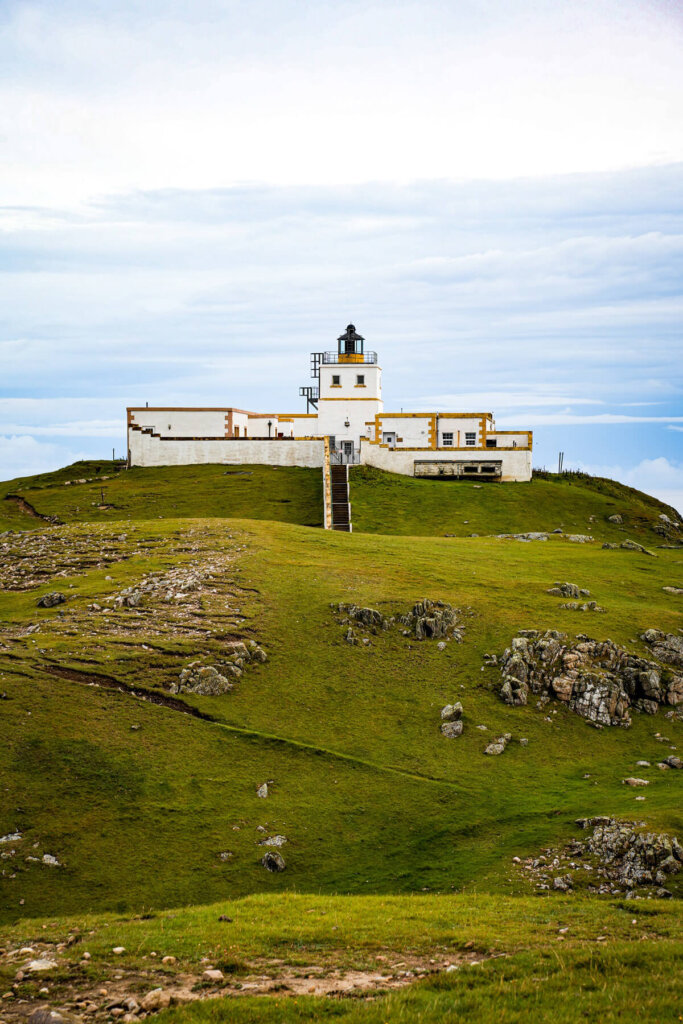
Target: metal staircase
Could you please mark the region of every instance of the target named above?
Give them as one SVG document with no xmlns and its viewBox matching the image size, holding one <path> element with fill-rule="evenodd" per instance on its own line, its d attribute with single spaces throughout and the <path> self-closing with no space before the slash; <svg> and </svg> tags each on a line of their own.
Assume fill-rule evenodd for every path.
<svg viewBox="0 0 683 1024">
<path fill-rule="evenodd" d="M 348 465 L 334 465 L 330 465 L 332 524 L 332 530 L 347 532 L 352 532 L 351 515 L 351 509 L 349 495 Z"/>
</svg>

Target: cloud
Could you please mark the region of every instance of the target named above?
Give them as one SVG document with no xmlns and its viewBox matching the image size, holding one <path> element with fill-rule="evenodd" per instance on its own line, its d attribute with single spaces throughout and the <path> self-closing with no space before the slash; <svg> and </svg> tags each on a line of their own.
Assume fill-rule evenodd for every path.
<svg viewBox="0 0 683 1024">
<path fill-rule="evenodd" d="M 578 461 L 565 468 L 579 469 L 592 475 L 605 477 L 616 480 L 652 495 L 675 508 L 683 517 L 683 463 L 663 457 L 645 459 L 630 468 L 618 465 L 602 465 Z"/>
<path fill-rule="evenodd" d="M 4 436 L 0 435 L 0 479 L 4 480 L 51 471 L 78 460 L 84 457 L 82 453 L 57 444 L 37 442 L 33 436 L 23 435 Z"/>
<path fill-rule="evenodd" d="M 681 23 L 666 7 L 629 0 L 563 5 L 550 0 L 482 0 L 467 4 L 343 0 L 321 6 L 262 0 L 226 3 L 209 0 L 112 4 L 8 0 L 1 7 L 0 61 L 4 70 L 0 93 L 0 133 L 13 159 L 2 161 L 0 187 L 18 202 L 33 202 L 36 195 L 79 198 L 124 188 L 170 185 L 198 188 L 257 180 L 273 184 L 336 183 L 428 177 L 493 178 L 615 168 L 683 158 L 679 127 L 682 112 Z"/>
</svg>

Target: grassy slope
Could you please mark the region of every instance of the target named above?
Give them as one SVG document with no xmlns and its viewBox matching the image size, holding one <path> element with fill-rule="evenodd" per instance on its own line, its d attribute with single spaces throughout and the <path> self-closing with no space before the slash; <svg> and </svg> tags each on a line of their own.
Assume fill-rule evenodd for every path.
<svg viewBox="0 0 683 1024">
<path fill-rule="evenodd" d="M 653 738 L 663 722 L 636 714 L 632 729 L 596 731 L 562 707 L 549 724 L 535 708 L 509 709 L 498 700 L 496 669 L 480 670 L 483 651 L 501 651 L 518 628 L 540 625 L 591 631 L 645 651 L 636 638 L 649 625 L 674 630 L 680 623 L 680 600 L 662 593 L 681 565 L 678 552 L 662 551 L 659 558 L 552 541 L 537 545 L 487 539 L 460 541 L 334 535 L 281 524 L 241 521 L 236 538 L 248 548 L 238 556 L 246 628 L 263 641 L 271 657 L 225 698 L 187 696 L 185 701 L 217 717 L 229 730 L 141 703 L 127 696 L 56 679 L 44 670 L 49 661 L 107 673 L 132 684 L 162 689 L 175 679 L 182 663 L 221 650 L 221 637 L 142 642 L 98 635 L 99 619 L 84 610 L 89 600 L 120 588 L 165 560 L 153 552 L 59 582 L 70 594 L 65 628 L 57 610 L 36 613 L 34 593 L 0 595 L 0 618 L 11 623 L 43 621 L 40 632 L 15 640 L 3 662 L 0 683 L 11 699 L 2 707 L 11 740 L 0 752 L 5 788 L 0 828 L 23 828 L 68 865 L 64 873 L 32 869 L 0 885 L 7 913 L 202 902 L 219 895 L 285 889 L 383 892 L 457 888 L 516 891 L 521 883 L 510 871 L 510 858 L 574 834 L 573 818 L 590 813 L 642 814 L 651 824 L 682 831 L 679 773 L 652 771 L 646 804 L 634 804 L 634 792 L 620 784 L 640 757 L 656 762 L 666 749 Z M 379 636 L 369 649 L 345 645 L 328 603 L 351 599 L 388 609 L 404 608 L 425 594 L 471 609 L 464 643 L 440 653 L 434 644 L 411 644 L 397 632 Z M 606 615 L 589 617 L 562 610 L 544 589 L 557 578 L 578 580 L 609 608 Z M 287 873 L 269 877 L 258 864 L 257 825 L 289 836 Z M 464 700 L 468 728 L 459 742 L 447 742 L 438 732 L 439 708 L 455 698 Z M 483 757 L 486 736 L 473 727 L 479 724 L 529 738 L 528 748 L 513 744 L 501 759 Z M 211 548 L 234 544 L 208 523 L 193 522 Z M 141 523 L 145 539 L 166 538 L 182 523 Z M 273 796 L 265 803 L 254 796 L 257 783 L 274 778 Z M 665 723 L 673 743 L 680 739 L 680 724 Z M 226 865 L 216 857 L 225 848 L 235 855 Z"/>
<path fill-rule="evenodd" d="M 656 538 L 651 529 L 662 513 L 678 519 L 675 511 L 655 498 L 611 480 L 581 476 L 548 474 L 535 475 L 531 482 L 511 485 L 492 483 L 475 486 L 472 482 L 419 479 L 383 472 L 364 466 L 351 469 L 351 492 L 354 530 L 373 533 L 430 536 L 449 534 L 465 537 L 475 533 L 480 535 L 561 529 L 566 533 L 594 534 L 596 538 L 617 541 L 631 535 L 641 540 L 644 533 L 652 543 Z M 623 526 L 613 525 L 606 520 L 615 513 L 624 514 Z"/>
<path fill-rule="evenodd" d="M 54 1000 L 71 983 L 94 986 L 109 982 L 115 970 L 135 978 L 128 990 L 139 996 L 154 987 L 172 985 L 177 974 L 201 971 L 207 962 L 221 966 L 232 986 L 232 999 L 203 1002 L 166 1012 L 168 1021 L 290 1022 L 329 1019 L 376 1024 L 392 1021 L 568 1021 L 676 1020 L 681 996 L 679 963 L 683 948 L 680 914 L 674 905 L 658 902 L 636 907 L 614 900 L 582 900 L 560 897 L 550 900 L 482 896 L 332 897 L 318 896 L 259 896 L 135 920 L 108 916 L 25 922 L 4 932 L 3 939 L 12 946 L 69 940 L 69 947 L 57 953 L 59 968 L 49 977 Z M 476 960 L 486 953 L 501 957 L 448 974 L 436 973 L 398 993 L 369 1001 L 350 999 L 234 997 L 236 984 L 249 973 L 276 977 L 284 962 L 294 976 L 312 977 L 311 971 L 337 969 L 393 972 L 411 958 L 421 958 L 425 968 L 438 972 L 472 948 Z M 25 981 L 18 993 L 27 999 L 43 981 Z M 0 982 L 9 986 L 15 969 L 0 965 Z M 111 957 L 112 946 L 121 944 L 127 952 L 120 958 Z M 159 960 L 168 954 L 178 958 L 177 965 L 164 965 Z M 84 948 L 92 955 L 86 967 L 78 963 Z"/>
<path fill-rule="evenodd" d="M 179 518 L 196 516 L 226 518 L 244 517 L 317 526 L 322 526 L 322 483 L 320 471 L 283 467 L 251 466 L 228 467 L 219 465 L 171 467 L 116 471 L 110 462 L 93 461 L 78 463 L 55 472 L 0 483 L 0 500 L 8 494 L 21 495 L 42 514 L 56 516 L 64 522 L 110 522 L 130 519 Z M 8 501 L 0 501 L 0 529 L 30 528 L 36 524 Z M 88 479 L 88 484 L 64 483 Z M 113 507 L 100 508 L 103 496 L 105 505 Z"/>
<path fill-rule="evenodd" d="M 275 493 L 292 498 L 278 509 L 296 522 L 313 521 L 318 473 L 274 471 L 273 479 L 221 475 L 219 466 L 129 473 L 106 485 L 131 522 L 49 528 L 19 513 L 21 524 L 99 548 L 105 531 L 126 530 L 129 557 L 102 568 L 72 569 L 57 582 L 71 597 L 65 610 L 35 611 L 35 594 L 54 588 L 49 578 L 39 591 L 0 594 L 0 622 L 12 628 L 41 621 L 41 629 L 0 646 L 0 688 L 10 698 L 0 706 L 10 740 L 0 748 L 0 833 L 16 828 L 65 863 L 60 871 L 16 860 L 0 880 L 0 903 L 5 919 L 97 909 L 129 910 L 206 903 L 219 898 L 285 890 L 390 894 L 428 889 L 463 891 L 461 909 L 475 892 L 509 893 L 521 900 L 511 915 L 529 916 L 535 904 L 510 859 L 576 835 L 572 820 L 580 814 L 614 813 L 683 833 L 680 773 L 648 770 L 647 800 L 641 804 L 621 781 L 642 757 L 654 763 L 669 751 L 653 735 L 662 730 L 681 750 L 682 725 L 635 714 L 633 729 L 595 731 L 562 707 L 549 723 L 535 708 L 509 709 L 498 700 L 496 670 L 480 671 L 483 651 L 501 651 L 518 628 L 542 626 L 609 637 L 645 653 L 637 636 L 650 625 L 674 631 L 681 626 L 681 600 L 661 590 L 681 577 L 681 552 L 660 549 L 656 558 L 553 539 L 541 545 L 499 540 L 332 534 L 288 524 L 245 520 L 218 528 L 214 522 L 170 518 L 200 509 L 223 516 L 225 505 L 266 518 Z M 118 693 L 57 679 L 46 670 L 50 662 L 108 674 L 139 687 L 163 690 L 192 657 L 220 652 L 223 626 L 218 599 L 204 606 L 212 637 L 153 637 L 156 609 L 149 609 L 149 643 L 124 631 L 114 639 L 85 605 L 138 580 L 143 572 L 194 560 L 193 544 L 205 550 L 239 552 L 228 582 L 238 590 L 245 631 L 263 642 L 271 657 L 225 698 L 183 698 L 220 721 L 202 722 Z M 421 481 L 363 480 L 355 469 L 351 484 L 356 524 L 371 530 L 372 501 L 389 528 L 461 532 L 438 524 L 422 484 L 449 502 L 468 502 L 471 533 L 553 528 L 555 511 L 572 509 L 563 527 L 617 540 L 626 535 L 604 521 L 614 510 L 627 514 L 628 536 L 658 540 L 650 531 L 662 505 L 622 490 L 616 496 L 562 481 L 476 489 Z M 596 1020 L 627 1006 L 634 987 L 616 976 L 616 963 L 641 965 L 664 993 L 674 954 L 649 944 L 646 952 L 582 956 L 579 946 L 563 960 L 519 959 L 505 983 L 511 1021 L 528 1006 L 551 1006 L 571 976 L 595 991 Z M 469 611 L 464 643 L 440 653 L 433 644 L 412 645 L 397 632 L 379 636 L 368 649 L 347 646 L 329 608 L 330 601 L 352 600 L 394 611 L 423 596 L 445 599 Z M 474 984 L 451 979 L 390 997 L 389 1004 L 339 1009 L 343 1020 L 448 1019 L 447 1013 L 488 1013 L 500 990 L 503 966 L 491 964 Z M 11 484 L 41 512 L 97 520 L 102 514 L 85 500 L 94 485 L 65 488 L 54 477 Z M 587 585 L 608 614 L 591 617 L 565 611 L 544 590 L 561 578 Z M 286 873 L 269 876 L 259 864 L 258 825 L 288 836 Z M 466 733 L 455 743 L 438 735 L 439 708 L 456 698 L 465 703 Z M 271 1019 L 316 1019 L 329 1009 L 317 1000 L 294 1000 Z M 482 756 L 488 735 L 504 731 L 529 738 L 528 748 L 513 743 L 500 759 Z M 235 1020 L 260 1020 L 258 1006 L 244 999 Z M 257 800 L 254 788 L 266 778 L 276 780 L 269 801 Z M 172 1012 L 197 1017 L 221 1013 L 218 1005 Z M 499 923 L 512 943 L 512 920 Z M 641 1020 L 652 1017 L 642 995 Z M 186 544 L 184 555 L 163 545 Z"/>
</svg>

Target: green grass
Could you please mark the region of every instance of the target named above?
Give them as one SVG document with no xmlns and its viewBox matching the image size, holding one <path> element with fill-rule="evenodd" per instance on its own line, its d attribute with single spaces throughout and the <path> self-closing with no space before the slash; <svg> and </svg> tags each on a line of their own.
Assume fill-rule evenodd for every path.
<svg viewBox="0 0 683 1024">
<path fill-rule="evenodd" d="M 37 612 L 34 591 L 0 595 L 0 619 L 15 625 L 40 621 L 40 632 L 15 639 L 0 660 L 0 686 L 11 698 L 2 705 L 10 739 L 0 751 L 3 780 L 0 829 L 19 828 L 67 865 L 63 871 L 23 866 L 15 879 L 0 878 L 4 917 L 79 909 L 183 905 L 257 891 L 398 892 L 421 890 L 518 892 L 524 884 L 511 869 L 511 858 L 575 836 L 574 817 L 595 812 L 643 816 L 652 826 L 683 831 L 680 774 L 652 769 L 646 802 L 635 804 L 634 792 L 620 783 L 641 757 L 656 763 L 668 749 L 653 738 L 659 729 L 680 745 L 681 725 L 637 714 L 631 729 L 596 731 L 561 705 L 549 723 L 535 707 L 509 709 L 499 700 L 497 670 L 481 671 L 483 652 L 502 650 L 519 628 L 545 626 L 606 636 L 646 653 L 638 635 L 651 625 L 671 631 L 681 624 L 680 601 L 661 591 L 677 574 L 681 555 L 664 549 L 657 558 L 552 540 L 538 545 L 488 539 L 466 540 L 337 535 L 278 523 L 232 522 L 230 535 L 210 521 L 129 524 L 124 547 L 141 553 L 103 568 L 60 579 L 71 599 L 60 609 Z M 270 661 L 245 675 L 233 694 L 220 698 L 184 696 L 186 703 L 216 718 L 213 724 L 49 675 L 50 662 L 108 674 L 130 685 L 164 692 L 190 659 L 217 657 L 235 622 L 222 619 L 223 596 L 207 596 L 202 614 L 212 636 L 154 635 L 162 608 L 150 608 L 139 636 L 126 634 L 145 607 L 120 614 L 122 629 L 115 637 L 86 606 L 154 569 L 195 559 L 189 539 L 201 549 L 217 552 L 242 548 L 226 586 L 238 586 L 242 632 L 264 643 Z M 329 602 L 353 600 L 388 610 L 404 609 L 424 595 L 451 601 L 466 612 L 465 642 L 439 653 L 435 645 L 410 642 L 397 630 L 378 636 L 367 649 L 347 645 Z M 545 588 L 565 577 L 587 586 L 608 611 L 593 617 L 561 610 Z M 272 877 L 259 865 L 258 826 L 287 835 L 287 872 Z M 466 731 L 456 743 L 439 736 L 439 709 L 456 698 L 464 702 Z M 529 738 L 528 748 L 513 743 L 501 759 L 482 755 L 488 737 L 506 731 Z M 94 526 L 59 527 L 55 536 L 88 537 Z M 268 802 L 256 799 L 256 786 L 265 779 L 276 780 Z M 226 864 L 217 859 L 223 849 L 234 853 Z M 104 527 L 97 527 L 92 544 L 99 546 Z"/>
<path fill-rule="evenodd" d="M 34 528 L 36 522 L 17 509 L 13 502 L 1 499 L 8 494 L 21 495 L 42 515 L 56 516 L 64 522 L 105 522 L 162 518 L 206 517 L 263 519 L 319 527 L 323 523 L 321 471 L 288 467 L 207 465 L 123 470 L 107 461 L 79 462 L 56 472 L 0 483 L 0 529 Z M 90 480 L 85 484 L 75 483 L 80 479 Z"/>
<path fill-rule="evenodd" d="M 604 900 L 475 896 L 339 897 L 334 896 L 258 896 L 134 919 L 113 915 L 25 921 L 0 933 L 0 940 L 12 948 L 40 943 L 70 942 L 58 952 L 52 987 L 56 997 L 71 984 L 107 984 L 113 972 L 129 973 L 139 997 L 152 988 L 173 986 L 176 975 L 200 974 L 204 963 L 222 964 L 233 987 L 249 974 L 306 977 L 312 967 L 324 971 L 380 971 L 391 977 L 408 959 L 430 973 L 411 987 L 380 998 L 362 999 L 234 997 L 192 1004 L 165 1012 L 164 1019 L 183 1022 L 340 1020 L 345 1022 L 428 1021 L 469 1019 L 486 1021 L 557 1020 L 562 1021 L 675 1020 L 681 997 L 680 957 L 683 952 L 681 920 L 677 907 L 657 900 L 644 906 Z M 455 973 L 443 973 L 446 967 L 468 953 L 478 964 L 463 963 Z M 0 981 L 9 986 L 15 968 L 0 968 Z M 29 980 L 17 993 L 30 998 L 36 985 Z M 92 955 L 85 972 L 80 962 L 84 949 Z M 162 956 L 176 956 L 177 964 L 161 965 Z M 113 946 L 124 946 L 124 956 L 112 957 Z"/>
<path fill-rule="evenodd" d="M 609 813 L 683 836 L 682 772 L 661 772 L 654 765 L 683 741 L 683 723 L 635 713 L 632 728 L 595 730 L 563 706 L 508 708 L 499 699 L 500 674 L 482 664 L 484 652 L 500 653 L 521 628 L 551 628 L 609 638 L 648 657 L 639 635 L 650 626 L 674 632 L 683 627 L 682 599 L 661 589 L 681 581 L 681 550 L 657 547 L 660 503 L 609 482 L 553 477 L 522 485 L 472 486 L 352 471 L 353 535 L 307 528 L 321 518 L 319 472 L 246 467 L 244 477 L 215 466 L 122 472 L 109 482 L 64 486 L 64 481 L 108 473 L 94 462 L 2 486 L 67 524 L 53 528 L 0 500 L 4 525 L 25 530 L 28 555 L 5 556 L 5 567 L 35 575 L 27 589 L 0 591 L 0 690 L 4 740 L 0 748 L 0 836 L 17 828 L 25 837 L 0 864 L 0 915 L 7 942 L 29 941 L 33 919 L 48 916 L 47 932 L 67 926 L 64 915 L 107 914 L 91 921 L 93 959 L 104 958 L 111 937 L 137 952 L 162 944 L 181 958 L 212 954 L 225 935 L 214 920 L 216 900 L 228 901 L 238 925 L 223 952 L 238 961 L 280 952 L 289 964 L 315 955 L 358 964 L 383 945 L 426 952 L 467 939 L 510 956 L 373 1001 L 311 999 L 218 1001 L 169 1011 L 168 1017 L 186 1019 L 396 1021 L 553 1019 L 672 1019 L 680 905 L 647 904 L 657 916 L 646 942 L 633 942 L 629 921 L 647 910 L 596 898 L 537 897 L 511 861 L 578 836 L 575 817 Z M 232 636 L 258 639 L 269 660 L 247 672 L 231 694 L 218 698 L 181 694 L 178 700 L 212 720 L 191 717 L 123 693 L 54 674 L 53 668 L 109 677 L 144 694 L 166 694 L 184 664 L 220 658 Z M 464 643 L 416 643 L 396 629 L 372 637 L 368 648 L 348 645 L 329 605 L 351 601 L 395 614 L 423 597 L 446 600 L 462 610 Z M 206 585 L 190 616 L 174 618 L 176 604 L 145 596 L 138 607 L 105 614 L 88 609 L 153 574 L 185 567 L 198 571 Z M 574 614 L 545 592 L 557 580 L 575 581 L 607 609 L 604 615 Z M 580 546 L 556 535 L 542 544 L 500 540 L 491 534 L 558 527 L 568 532 L 593 532 L 597 542 Z M 286 872 L 272 876 L 260 865 L 262 830 L 285 835 Z M 439 708 L 456 699 L 465 705 L 465 732 L 456 742 L 439 735 Z M 621 781 L 641 758 L 652 762 L 642 803 Z M 601 549 L 600 540 L 635 536 L 658 555 Z M 498 759 L 482 754 L 491 736 L 510 731 L 515 739 Z M 68 596 L 64 606 L 39 611 L 37 596 L 57 588 Z M 570 942 L 555 944 L 559 917 L 572 921 Z M 64 866 L 53 869 L 26 858 L 53 853 Z M 560 998 L 569 985 L 584 991 L 580 1002 Z M 256 798 L 256 787 L 273 779 L 268 800 Z M 591 943 L 609 925 L 609 948 Z M 615 510 L 625 516 L 623 529 L 606 522 Z M 100 485 L 113 509 L 97 509 Z M 681 895 L 683 878 L 676 876 L 669 887 Z"/>
<path fill-rule="evenodd" d="M 536 474 L 531 482 L 511 484 L 487 483 L 476 485 L 472 481 L 422 479 L 388 473 L 364 465 L 350 470 L 353 528 L 360 532 L 424 536 L 456 535 L 462 537 L 519 532 L 563 530 L 567 533 L 592 534 L 600 540 L 618 541 L 633 536 L 645 543 L 643 534 L 651 544 L 658 541 L 652 529 L 661 513 L 677 518 L 675 511 L 655 498 L 613 481 L 579 475 Z M 607 518 L 616 513 L 623 514 L 624 523 L 620 526 L 609 523 Z"/>
</svg>

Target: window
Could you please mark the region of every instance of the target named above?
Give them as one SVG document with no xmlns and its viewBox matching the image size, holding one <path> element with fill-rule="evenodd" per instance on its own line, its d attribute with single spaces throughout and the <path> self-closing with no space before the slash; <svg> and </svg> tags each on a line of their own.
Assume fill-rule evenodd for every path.
<svg viewBox="0 0 683 1024">
<path fill-rule="evenodd" d="M 453 438 L 454 436 L 452 432 L 444 432 L 442 435 L 442 442 L 443 446 L 453 446 Z"/>
<path fill-rule="evenodd" d="M 465 432 L 465 440 L 466 446 L 476 446 L 476 432 Z"/>
<path fill-rule="evenodd" d="M 497 446 L 497 439 L 493 438 L 487 438 L 486 441 L 486 447 L 489 448 L 496 448 Z"/>
<path fill-rule="evenodd" d="M 365 386 L 365 376 L 361 374 L 359 374 L 356 378 L 356 385 L 359 386 Z"/>
<path fill-rule="evenodd" d="M 333 434 L 329 436 L 329 441 L 330 449 L 332 452 L 336 451 L 336 438 Z"/>
<path fill-rule="evenodd" d="M 332 378 L 332 386 L 340 386 L 340 375 L 333 375 Z"/>
</svg>

